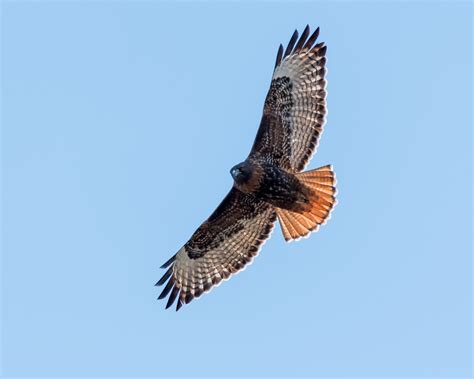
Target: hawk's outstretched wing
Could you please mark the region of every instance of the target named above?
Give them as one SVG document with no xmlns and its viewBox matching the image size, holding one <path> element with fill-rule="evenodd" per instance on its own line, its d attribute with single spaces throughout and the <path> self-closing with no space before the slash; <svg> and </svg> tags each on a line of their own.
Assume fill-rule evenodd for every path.
<svg viewBox="0 0 474 379">
<path fill-rule="evenodd" d="M 280 45 L 270 88 L 266 98 L 261 123 L 250 155 L 266 155 L 283 168 L 290 171 L 301 172 L 309 161 L 315 150 L 325 122 L 326 108 L 326 83 L 325 79 L 326 47 L 323 43 L 314 44 L 319 34 L 319 28 L 309 37 L 309 26 L 307 26 L 299 40 L 296 29 L 284 53 L 282 44 Z"/>
<path fill-rule="evenodd" d="M 156 285 L 167 283 L 158 299 L 162 299 L 170 294 L 166 307 L 168 309 L 178 297 L 176 310 L 179 310 L 183 303 L 189 303 L 192 299 L 200 296 L 222 281 L 229 278 L 232 274 L 238 272 L 256 256 L 262 243 L 268 238 L 273 227 L 276 217 L 273 207 L 257 199 L 252 194 L 244 194 L 233 187 L 222 202 L 209 218 L 199 227 L 188 242 L 170 259 L 161 268 L 169 268 Z"/>
</svg>

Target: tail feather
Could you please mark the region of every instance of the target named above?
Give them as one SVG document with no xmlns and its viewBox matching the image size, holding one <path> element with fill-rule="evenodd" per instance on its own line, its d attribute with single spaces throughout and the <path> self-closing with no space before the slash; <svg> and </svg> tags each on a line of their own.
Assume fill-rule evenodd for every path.
<svg viewBox="0 0 474 379">
<path fill-rule="evenodd" d="M 283 212 L 280 218 L 282 220 L 281 223 L 284 227 L 282 226 L 284 234 L 292 236 L 296 236 L 302 233 L 303 232 L 301 229 L 300 225 L 294 220 L 292 215 L 288 213 Z M 277 213 L 278 215 L 278 210 Z"/>
<path fill-rule="evenodd" d="M 297 178 L 309 189 L 311 193 L 308 206 L 302 211 L 297 212 L 279 208 L 276 210 L 285 240 L 290 241 L 306 236 L 311 232 L 316 230 L 329 219 L 331 211 L 337 202 L 335 197 L 336 193 L 335 183 L 336 184 L 335 174 L 332 170 L 332 166 L 328 165 L 320 168 L 302 173 L 296 174 Z"/>
</svg>

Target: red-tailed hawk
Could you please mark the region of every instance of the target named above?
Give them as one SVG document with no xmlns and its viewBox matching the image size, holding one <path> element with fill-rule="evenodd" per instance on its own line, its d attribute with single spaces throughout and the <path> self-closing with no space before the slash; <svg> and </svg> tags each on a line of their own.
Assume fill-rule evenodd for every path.
<svg viewBox="0 0 474 379">
<path fill-rule="evenodd" d="M 316 148 L 325 122 L 326 108 L 326 83 L 325 79 L 326 47 L 323 43 L 315 44 L 319 32 L 319 28 L 310 36 L 310 29 L 307 25 L 298 41 L 297 30 L 292 36 L 284 52 L 280 44 L 269 92 L 266 98 L 259 130 L 250 153 L 246 160 L 230 169 L 234 182 L 233 187 L 211 216 L 198 228 L 186 244 L 161 267 L 168 270 L 156 285 L 166 285 L 158 299 L 162 299 L 169 295 L 166 308 L 170 307 L 177 298 L 176 310 L 198 297 L 243 268 L 257 255 L 262 244 L 269 236 L 278 217 L 285 240 L 290 241 L 308 235 L 327 220 L 333 207 L 336 203 L 335 175 L 330 165 L 302 173 Z"/>
</svg>

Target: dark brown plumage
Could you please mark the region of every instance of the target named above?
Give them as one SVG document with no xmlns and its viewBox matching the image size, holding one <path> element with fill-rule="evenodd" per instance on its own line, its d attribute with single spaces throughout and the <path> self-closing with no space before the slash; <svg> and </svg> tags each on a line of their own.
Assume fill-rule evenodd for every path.
<svg viewBox="0 0 474 379">
<path fill-rule="evenodd" d="M 285 240 L 290 241 L 307 235 L 326 221 L 335 203 L 335 176 L 330 165 L 306 172 L 302 172 L 315 150 L 325 121 L 326 109 L 326 83 L 325 79 L 326 49 L 324 43 L 314 44 L 319 34 L 319 27 L 311 36 L 307 25 L 300 38 L 296 29 L 284 51 L 282 44 L 278 50 L 272 81 L 265 101 L 263 114 L 254 144 L 247 159 L 230 170 L 235 182 L 232 189 L 213 213 L 196 231 L 185 245 L 161 267 L 168 270 L 156 284 L 160 286 L 166 284 L 158 299 L 169 297 L 165 308 L 169 308 L 177 299 L 176 309 L 198 297 L 245 267 L 258 253 L 261 246 L 269 236 L 278 217 Z"/>
</svg>

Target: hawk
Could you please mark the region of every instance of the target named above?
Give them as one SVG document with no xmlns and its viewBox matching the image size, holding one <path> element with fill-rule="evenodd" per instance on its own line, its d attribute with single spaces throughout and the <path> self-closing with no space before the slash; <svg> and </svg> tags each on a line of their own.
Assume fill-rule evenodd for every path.
<svg viewBox="0 0 474 379">
<path fill-rule="evenodd" d="M 230 170 L 234 183 L 230 191 L 210 217 L 200 226 L 182 248 L 161 267 L 168 270 L 155 285 L 160 286 L 166 284 L 158 299 L 169 297 L 166 305 L 167 309 L 177 300 L 176 311 L 245 267 L 258 253 L 263 243 L 268 239 L 277 219 L 280 224 L 285 241 L 292 241 L 308 235 L 327 220 L 336 202 L 335 175 L 330 165 L 302 172 L 316 149 L 325 122 L 326 108 L 326 47 L 324 43 L 315 43 L 319 34 L 319 27 L 310 37 L 310 29 L 307 25 L 300 38 L 296 29 L 285 50 L 279 46 L 270 87 L 264 103 L 263 114 L 253 146 L 247 159 Z"/>
</svg>

